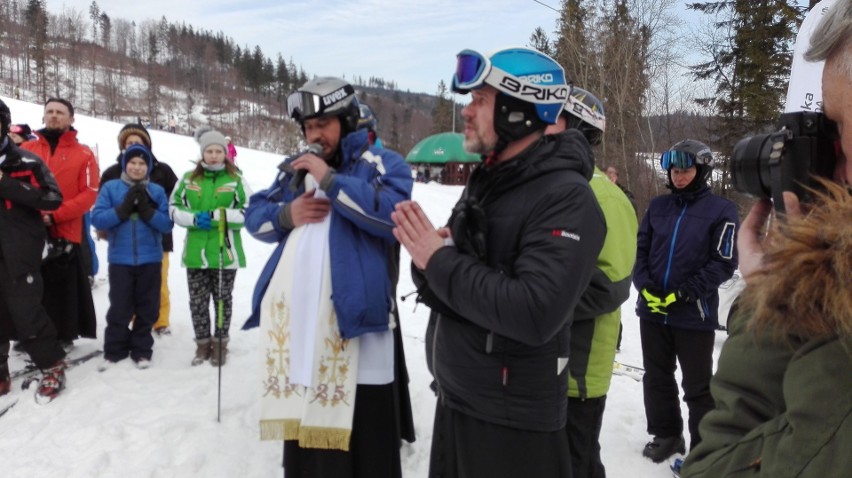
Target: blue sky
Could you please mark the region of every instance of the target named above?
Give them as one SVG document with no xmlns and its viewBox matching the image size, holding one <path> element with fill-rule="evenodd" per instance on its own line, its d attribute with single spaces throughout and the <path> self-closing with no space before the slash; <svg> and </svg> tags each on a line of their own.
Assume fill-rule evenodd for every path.
<svg viewBox="0 0 852 478">
<path fill-rule="evenodd" d="M 525 45 L 534 29 L 539 25 L 548 32 L 555 30 L 557 12 L 532 0 L 312 0 L 197 1 L 155 0 L 99 0 L 98 6 L 111 17 L 137 21 L 166 17 L 170 22 L 184 21 L 197 27 L 223 32 L 241 46 L 260 45 L 265 55 L 274 59 L 279 52 L 311 74 L 325 76 L 368 77 L 373 76 L 395 81 L 401 89 L 435 94 L 440 80 L 448 81 L 454 69 L 454 55 L 465 48 L 489 51 L 508 46 Z M 48 10 L 57 15 L 64 8 L 78 10 L 87 18 L 91 0 L 47 0 Z M 560 0 L 540 0 L 546 4 L 558 9 Z"/>
</svg>

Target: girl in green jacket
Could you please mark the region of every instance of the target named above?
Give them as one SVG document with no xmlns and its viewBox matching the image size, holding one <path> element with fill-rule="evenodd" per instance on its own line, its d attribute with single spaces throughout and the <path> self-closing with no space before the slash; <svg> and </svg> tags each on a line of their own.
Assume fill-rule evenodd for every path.
<svg viewBox="0 0 852 478">
<path fill-rule="evenodd" d="M 237 268 L 246 267 L 240 232 L 244 225 L 244 211 L 248 204 L 251 193 L 239 170 L 230 162 L 226 160 L 227 142 L 222 134 L 212 129 L 200 129 L 196 134 L 202 156 L 195 169 L 187 172 L 176 186 L 170 201 L 170 213 L 174 223 L 187 228 L 181 264 L 186 268 L 191 312 L 197 348 L 191 365 L 198 365 L 209 359 L 214 366 L 225 363 L 232 306 L 232 293 Z M 211 339 L 210 301 L 212 296 L 214 308 L 220 299 L 223 303 L 223 322 L 220 329 L 217 324 Z M 224 233 L 220 232 L 220 224 L 224 224 Z M 224 236 L 224 242 L 220 243 L 220 236 Z"/>
</svg>

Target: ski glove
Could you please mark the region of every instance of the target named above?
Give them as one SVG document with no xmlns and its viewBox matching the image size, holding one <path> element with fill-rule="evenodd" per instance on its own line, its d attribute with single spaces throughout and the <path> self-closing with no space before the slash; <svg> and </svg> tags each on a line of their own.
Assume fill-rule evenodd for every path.
<svg viewBox="0 0 852 478">
<path fill-rule="evenodd" d="M 643 288 L 641 292 L 649 308 L 653 313 L 657 313 L 667 315 L 667 307 L 677 300 L 676 294 L 672 291 L 667 294 L 659 291 L 653 288 Z"/>
<path fill-rule="evenodd" d="M 132 187 L 127 192 L 121 204 L 115 207 L 116 214 L 122 221 L 127 220 L 136 208 L 139 200 L 138 191 Z"/>
<path fill-rule="evenodd" d="M 199 229 L 206 230 L 211 230 L 211 213 L 208 211 L 201 211 L 195 214 L 195 224 Z"/>
<path fill-rule="evenodd" d="M 145 193 L 145 197 L 139 202 L 138 207 L 138 211 L 139 215 L 143 220 L 148 221 L 153 217 L 156 210 L 151 201 Z"/>
<path fill-rule="evenodd" d="M 695 302 L 696 298 L 689 290 L 685 288 L 681 288 L 676 291 L 677 300 L 687 303 L 691 303 Z"/>
</svg>

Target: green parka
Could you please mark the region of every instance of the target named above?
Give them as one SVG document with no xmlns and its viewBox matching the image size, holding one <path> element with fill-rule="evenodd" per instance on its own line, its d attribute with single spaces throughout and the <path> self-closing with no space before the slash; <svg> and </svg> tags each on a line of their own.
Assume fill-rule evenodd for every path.
<svg viewBox="0 0 852 478">
<path fill-rule="evenodd" d="M 605 217 L 607 232 L 603 247 L 597 258 L 596 269 L 588 286 L 575 310 L 571 331 L 568 396 L 574 398 L 597 398 L 606 395 L 610 386 L 621 314 L 620 306 L 629 298 L 631 285 L 632 271 L 636 256 L 638 223 L 635 211 L 629 199 L 617 185 L 611 182 L 603 172 L 596 167 L 590 185 Z"/>
<path fill-rule="evenodd" d="M 202 174 L 193 178 L 193 171 L 187 172 L 177 184 L 170 200 L 170 212 L 173 222 L 188 229 L 185 239 L 182 260 L 183 266 L 187 268 L 204 269 L 215 269 L 219 267 L 219 224 L 221 211 L 224 210 L 227 224 L 224 257 L 224 268 L 231 269 L 245 266 L 245 256 L 242 245 L 240 231 L 244 226 L 245 216 L 244 211 L 247 206 L 251 192 L 240 173 L 230 174 L 226 170 L 214 171 L 204 170 Z M 196 226 L 196 216 L 200 211 L 212 214 L 211 229 L 205 230 Z"/>
<path fill-rule="evenodd" d="M 702 442 L 687 457 L 682 472 L 684 478 L 765 477 L 847 477 L 852 470 L 852 303 L 852 197 L 842 190 L 826 205 L 816 208 L 773 241 L 773 250 L 765 256 L 766 274 L 750 279 L 743 296 L 743 306 L 748 312 L 735 315 L 729 325 L 730 335 L 721 353 L 717 372 L 711 383 L 711 391 L 717 406 L 700 423 Z"/>
</svg>

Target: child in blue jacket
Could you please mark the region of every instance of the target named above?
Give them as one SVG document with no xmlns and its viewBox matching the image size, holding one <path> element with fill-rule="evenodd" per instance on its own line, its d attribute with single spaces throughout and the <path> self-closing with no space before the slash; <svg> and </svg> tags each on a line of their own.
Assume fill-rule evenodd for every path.
<svg viewBox="0 0 852 478">
<path fill-rule="evenodd" d="M 173 226 L 168 214 L 168 199 L 162 187 L 148 180 L 152 166 L 152 154 L 145 145 L 135 144 L 126 149 L 120 163 L 122 168 L 121 177 L 102 184 L 92 214 L 92 223 L 96 229 L 107 232 L 109 273 L 109 306 L 104 343 L 104 357 L 107 362 L 117 362 L 130 356 L 138 368 L 148 368 L 151 359 L 153 340 L 151 330 L 158 317 L 160 296 L 162 251 L 162 234 L 170 232 Z M 134 314 L 136 319 L 130 329 L 129 325 Z"/>
</svg>

